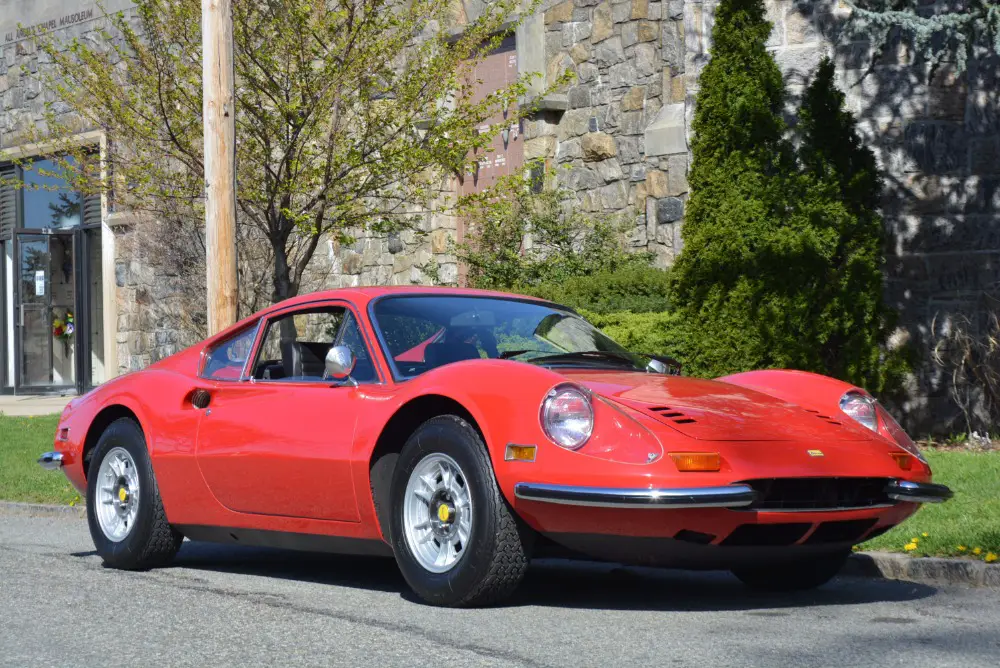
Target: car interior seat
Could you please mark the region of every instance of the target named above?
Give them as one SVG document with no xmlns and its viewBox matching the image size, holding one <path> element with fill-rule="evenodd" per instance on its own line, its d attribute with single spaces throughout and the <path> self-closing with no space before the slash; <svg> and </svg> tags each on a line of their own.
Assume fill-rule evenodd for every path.
<svg viewBox="0 0 1000 668">
<path fill-rule="evenodd" d="M 427 369 L 434 368 L 455 362 L 472 359 L 477 359 L 481 358 L 478 348 L 473 344 L 462 342 L 441 342 L 428 345 L 425 349 L 424 359 Z"/>
</svg>

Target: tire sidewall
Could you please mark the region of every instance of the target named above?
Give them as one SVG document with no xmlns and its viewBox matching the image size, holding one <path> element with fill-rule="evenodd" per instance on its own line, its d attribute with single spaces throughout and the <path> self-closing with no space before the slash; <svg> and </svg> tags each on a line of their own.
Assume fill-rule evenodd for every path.
<svg viewBox="0 0 1000 668">
<path fill-rule="evenodd" d="M 394 472 L 391 488 L 391 517 L 390 524 L 393 549 L 402 574 L 411 587 L 428 600 L 435 603 L 455 603 L 452 597 L 474 590 L 479 582 L 488 575 L 493 555 L 497 548 L 496 503 L 501 501 L 488 455 L 477 433 L 463 420 L 448 417 L 432 419 L 417 429 L 404 446 Z M 406 540 L 403 524 L 403 497 L 411 474 L 419 462 L 432 453 L 442 453 L 452 458 L 462 470 L 472 498 L 472 524 L 468 545 L 457 563 L 445 573 L 433 573 L 423 568 L 413 555 Z M 450 592 L 450 596 L 441 593 Z"/>
<path fill-rule="evenodd" d="M 129 567 L 141 557 L 152 529 L 155 500 L 158 493 L 143 433 L 139 425 L 130 419 L 120 419 L 110 425 L 100 437 L 91 460 L 88 475 L 87 495 L 88 523 L 96 550 L 106 563 L 112 566 Z M 101 464 L 113 448 L 122 448 L 130 454 L 137 467 L 140 483 L 139 507 L 134 525 L 125 538 L 118 542 L 110 540 L 101 529 L 96 512 L 98 477 Z"/>
</svg>

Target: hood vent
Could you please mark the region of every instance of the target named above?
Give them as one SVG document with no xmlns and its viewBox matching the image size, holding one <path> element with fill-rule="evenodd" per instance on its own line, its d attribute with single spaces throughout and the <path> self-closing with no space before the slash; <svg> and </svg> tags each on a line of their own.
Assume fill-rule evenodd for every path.
<svg viewBox="0 0 1000 668">
<path fill-rule="evenodd" d="M 813 414 L 817 417 L 830 424 L 839 426 L 842 423 L 838 421 L 829 416 L 823 415 L 818 412 L 820 411 L 809 409 L 803 409 L 807 412 Z"/>
<path fill-rule="evenodd" d="M 666 418 L 677 424 L 687 424 L 696 423 L 695 419 L 686 416 L 683 412 L 663 406 L 656 406 L 649 408 L 649 411 L 662 418 Z"/>
</svg>

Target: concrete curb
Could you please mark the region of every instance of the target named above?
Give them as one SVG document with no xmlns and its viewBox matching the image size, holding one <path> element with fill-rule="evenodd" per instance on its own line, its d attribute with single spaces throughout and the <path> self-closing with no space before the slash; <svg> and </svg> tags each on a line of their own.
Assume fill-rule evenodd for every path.
<svg viewBox="0 0 1000 668">
<path fill-rule="evenodd" d="M 86 517 L 86 505 L 82 504 L 75 506 L 18 502 L 0 500 L 0 513 L 6 513 L 20 515 L 34 516 L 77 517 Z"/>
<path fill-rule="evenodd" d="M 960 585 L 1000 589 L 1000 564 L 989 564 L 971 559 L 926 557 L 921 559 L 900 554 L 880 552 L 860 552 L 852 554 L 841 574 L 845 575 L 908 581 L 932 585 Z"/>
</svg>

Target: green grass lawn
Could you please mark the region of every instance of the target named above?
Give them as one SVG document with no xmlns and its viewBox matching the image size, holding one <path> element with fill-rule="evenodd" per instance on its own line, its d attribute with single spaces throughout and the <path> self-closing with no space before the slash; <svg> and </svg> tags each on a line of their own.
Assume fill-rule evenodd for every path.
<svg viewBox="0 0 1000 668">
<path fill-rule="evenodd" d="M 56 471 L 46 471 L 37 464 L 38 455 L 53 449 L 53 441 L 59 415 L 32 417 L 13 417 L 0 415 L 0 499 L 65 505 L 83 503 L 77 491 L 69 483 L 63 473 Z"/>
<path fill-rule="evenodd" d="M 943 504 L 928 504 L 897 528 L 863 545 L 861 549 L 907 552 L 914 555 L 962 555 L 983 559 L 990 553 L 1000 554 L 1000 452 L 973 452 L 961 450 L 929 450 L 927 455 L 935 474 L 934 481 L 949 485 L 955 491 L 955 498 Z M 42 470 L 36 462 L 40 454 L 51 449 L 58 415 L 29 418 L 0 416 L 0 499 L 59 504 L 83 503 L 78 494 L 62 473 Z M 977 547 L 981 554 L 972 554 Z"/>
</svg>

